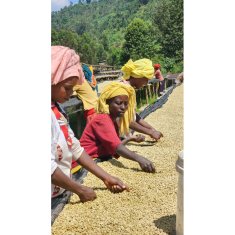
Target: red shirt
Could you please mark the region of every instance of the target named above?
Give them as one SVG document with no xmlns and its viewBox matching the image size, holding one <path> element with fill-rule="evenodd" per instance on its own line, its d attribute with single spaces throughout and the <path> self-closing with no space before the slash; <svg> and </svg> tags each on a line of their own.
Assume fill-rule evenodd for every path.
<svg viewBox="0 0 235 235">
<path fill-rule="evenodd" d="M 156 70 L 154 74 L 156 79 L 160 79 L 158 80 L 162 81 L 164 80 L 164 77 L 163 77 L 161 72 L 159 68 L 158 70 Z"/>
<path fill-rule="evenodd" d="M 93 158 L 101 156 L 106 156 L 115 155 L 117 147 L 121 142 L 121 141 L 118 135 L 118 128 L 117 128 L 109 115 L 110 114 L 97 114 L 87 125 L 81 137 L 80 142 L 81 146 L 84 147 L 85 151 Z"/>
</svg>

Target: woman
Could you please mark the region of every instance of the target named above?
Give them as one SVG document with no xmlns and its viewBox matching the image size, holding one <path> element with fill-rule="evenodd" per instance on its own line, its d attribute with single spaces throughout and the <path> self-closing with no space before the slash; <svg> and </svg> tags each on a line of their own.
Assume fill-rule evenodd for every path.
<svg viewBox="0 0 235 235">
<path fill-rule="evenodd" d="M 135 88 L 135 89 L 139 89 L 148 84 L 148 80 L 152 79 L 154 75 L 154 71 L 152 63 L 152 61 L 148 59 L 140 59 L 134 62 L 130 59 L 122 68 L 123 76 L 122 82 Z M 137 114 L 136 115 L 135 121 L 131 121 L 130 127 L 131 129 L 150 136 L 152 138 L 156 140 L 158 140 L 163 136 L 161 132 L 158 131 L 153 127 L 145 121 Z"/>
<path fill-rule="evenodd" d="M 135 98 L 135 92 L 133 88 L 119 82 L 111 82 L 102 91 L 98 100 L 97 110 L 97 114 L 86 127 L 81 137 L 80 142 L 81 144 L 90 156 L 104 160 L 108 159 L 113 156 L 117 157 L 121 156 L 130 160 L 138 162 L 140 166 L 143 171 L 148 172 L 155 173 L 155 168 L 152 162 L 142 156 L 135 153 L 126 148 L 124 144 L 130 141 L 135 141 L 140 142 L 144 139 L 140 136 L 134 136 L 128 137 L 122 141 L 120 140 L 119 135 L 125 135 L 129 133 L 129 124 L 133 119 L 135 114 L 134 109 L 136 103 Z M 119 117 L 119 128 L 116 121 Z"/>
<path fill-rule="evenodd" d="M 98 93 L 98 88 L 96 79 L 94 75 L 94 73 L 92 65 L 89 66 L 83 63 L 82 66 L 82 67 L 84 74 L 85 78 L 88 82 L 92 89 L 94 91 Z"/>
<path fill-rule="evenodd" d="M 81 85 L 78 85 L 74 86 L 73 91 L 74 89 L 73 95 L 78 97 L 78 98 L 82 100 L 84 109 L 84 117 L 87 123 L 92 120 L 92 118 L 96 115 L 95 108 L 98 98 L 98 96 L 96 92 L 92 90 L 92 89 L 86 79 Z"/>
<path fill-rule="evenodd" d="M 165 86 L 165 81 L 160 69 L 161 67 L 161 65 L 159 64 L 154 64 L 154 72 L 155 78 L 159 80 L 159 85 L 160 83 L 159 88 L 159 96 L 163 95 L 163 93 Z"/>
<path fill-rule="evenodd" d="M 82 166 L 102 180 L 108 189 L 113 192 L 121 192 L 129 188 L 118 179 L 112 176 L 107 173 L 94 163 L 94 162 L 81 146 L 79 141 L 75 137 L 67 122 L 66 115 L 62 111 L 58 103 L 62 103 L 68 100 L 73 91 L 73 87 L 77 84 L 82 84 L 84 77 L 80 63 L 80 58 L 74 51 L 69 48 L 60 46 L 52 46 L 51 51 L 52 66 L 51 77 L 51 99 L 52 103 L 51 108 L 51 129 L 52 133 L 51 140 L 52 138 L 51 147 L 51 171 L 52 193 L 52 198 L 56 197 L 62 194 L 66 189 L 77 194 L 82 202 L 90 201 L 95 199 L 96 195 L 93 189 L 80 184 L 74 181 L 70 178 L 71 174 L 70 171 L 72 159 L 77 161 Z"/>
</svg>

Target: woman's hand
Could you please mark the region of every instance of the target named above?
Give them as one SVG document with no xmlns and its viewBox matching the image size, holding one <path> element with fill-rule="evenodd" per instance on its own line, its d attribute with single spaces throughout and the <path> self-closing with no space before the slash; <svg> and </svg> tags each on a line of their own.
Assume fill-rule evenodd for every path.
<svg viewBox="0 0 235 235">
<path fill-rule="evenodd" d="M 78 195 L 80 199 L 81 202 L 85 202 L 94 200 L 95 198 L 96 200 L 96 195 L 93 189 L 85 186 L 73 180 L 69 177 L 63 173 L 59 167 L 57 167 L 51 177 L 51 180 L 53 184 L 68 190 Z"/>
<path fill-rule="evenodd" d="M 132 137 L 132 141 L 138 142 L 139 143 L 145 141 L 145 136 L 140 134 L 136 134 L 138 135 L 133 135 Z"/>
<path fill-rule="evenodd" d="M 104 182 L 104 183 L 109 190 L 114 193 L 118 193 L 123 191 L 125 190 L 129 191 L 129 189 L 127 185 L 126 185 L 119 179 L 110 175 L 110 176 L 105 179 Z"/>
<path fill-rule="evenodd" d="M 95 175 L 102 180 L 107 187 L 110 191 L 115 193 L 124 191 L 125 190 L 129 191 L 129 189 L 121 180 L 117 178 L 112 176 L 106 172 L 93 161 L 89 155 L 84 151 L 79 159 L 77 160 L 79 164 L 80 164 L 89 171 Z"/>
<path fill-rule="evenodd" d="M 156 140 L 156 141 L 160 139 L 162 136 L 163 138 L 163 134 L 160 132 L 154 129 L 153 130 L 150 135 L 150 137 Z"/>
<path fill-rule="evenodd" d="M 96 194 L 93 189 L 85 186 L 83 186 L 79 189 L 79 193 L 78 191 L 77 194 L 79 197 L 81 202 L 83 203 L 88 201 L 92 201 L 96 199 Z"/>
<path fill-rule="evenodd" d="M 143 157 L 138 161 L 138 162 L 140 166 L 143 171 L 151 173 L 155 173 L 155 167 L 151 161 Z"/>
</svg>

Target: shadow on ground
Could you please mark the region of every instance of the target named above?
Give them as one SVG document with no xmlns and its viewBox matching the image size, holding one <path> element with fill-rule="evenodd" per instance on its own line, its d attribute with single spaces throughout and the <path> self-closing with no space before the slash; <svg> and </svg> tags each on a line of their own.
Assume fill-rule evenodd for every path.
<svg viewBox="0 0 235 235">
<path fill-rule="evenodd" d="M 113 166 L 126 169 L 130 169 L 124 165 L 124 164 L 117 160 L 113 158 L 114 159 L 109 160 L 109 161 Z"/>
<path fill-rule="evenodd" d="M 156 142 L 158 141 L 153 140 L 155 141 L 146 140 L 140 143 L 131 142 L 126 145 L 129 146 L 138 146 L 142 147 L 147 146 L 152 146 L 158 143 Z"/>
<path fill-rule="evenodd" d="M 122 163 L 115 159 L 111 159 L 110 161 L 109 159 L 109 164 L 110 162 L 113 166 L 125 169 L 130 169 L 136 172 L 141 172 L 145 173 L 142 169 L 138 168 L 129 168 L 127 167 Z"/>
<path fill-rule="evenodd" d="M 176 235 L 176 215 L 175 214 L 168 216 L 164 216 L 158 219 L 153 221 L 156 227 L 163 230 L 163 231 L 169 235 Z"/>
</svg>

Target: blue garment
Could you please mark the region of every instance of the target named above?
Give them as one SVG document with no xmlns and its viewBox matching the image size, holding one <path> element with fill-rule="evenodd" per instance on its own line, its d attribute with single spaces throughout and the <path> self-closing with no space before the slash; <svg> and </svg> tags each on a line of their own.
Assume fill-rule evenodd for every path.
<svg viewBox="0 0 235 235">
<path fill-rule="evenodd" d="M 92 81 L 92 73 L 88 66 L 84 64 L 83 63 L 82 67 L 85 77 L 85 78 L 90 84 Z"/>
<path fill-rule="evenodd" d="M 92 83 L 92 73 L 90 69 L 86 64 L 82 64 L 83 74 L 84 72 L 85 78 L 88 82 L 88 83 Z M 91 86 L 94 91 L 95 89 L 98 94 L 98 87 L 96 84 L 96 87 L 93 87 Z"/>
</svg>

